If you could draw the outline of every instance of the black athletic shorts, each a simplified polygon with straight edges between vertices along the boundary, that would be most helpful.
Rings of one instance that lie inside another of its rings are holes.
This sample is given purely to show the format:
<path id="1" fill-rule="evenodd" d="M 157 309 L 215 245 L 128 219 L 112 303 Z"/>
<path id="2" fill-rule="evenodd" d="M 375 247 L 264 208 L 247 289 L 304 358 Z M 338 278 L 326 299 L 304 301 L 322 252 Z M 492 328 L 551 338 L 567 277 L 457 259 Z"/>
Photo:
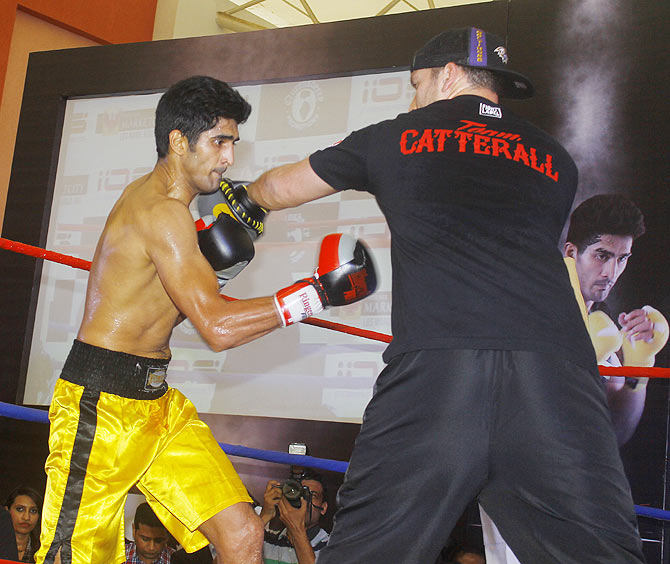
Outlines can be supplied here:
<path id="1" fill-rule="evenodd" d="M 319 564 L 433 564 L 466 505 L 476 497 L 492 518 L 522 564 L 644 563 L 628 482 L 623 471 L 603 388 L 594 365 L 593 372 L 553 355 L 522 351 L 470 350 L 427 350 L 404 354 L 393 359 L 378 378 L 373 398 L 367 407 L 346 478 L 338 494 L 339 509 L 328 546 L 320 553 Z"/>

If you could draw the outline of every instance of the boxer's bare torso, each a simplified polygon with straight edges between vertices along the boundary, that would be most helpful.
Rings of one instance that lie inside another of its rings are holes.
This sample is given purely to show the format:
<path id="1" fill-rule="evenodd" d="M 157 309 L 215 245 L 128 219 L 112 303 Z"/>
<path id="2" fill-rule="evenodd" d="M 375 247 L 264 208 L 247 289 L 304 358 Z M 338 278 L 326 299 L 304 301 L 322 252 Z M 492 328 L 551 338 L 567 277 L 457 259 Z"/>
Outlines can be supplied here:
<path id="1" fill-rule="evenodd" d="M 233 144 L 237 137 L 237 126 L 234 121 L 221 118 L 215 127 L 201 134 L 196 143 L 189 148 L 187 141 L 174 143 L 167 157 L 159 161 L 152 172 L 129 185 L 111 211 L 97 246 L 90 273 L 83 319 L 77 338 L 89 344 L 120 352 L 155 358 L 170 358 L 169 340 L 174 326 L 187 316 L 213 350 L 223 350 L 252 340 L 278 327 L 280 323 L 272 297 L 259 298 L 228 303 L 219 296 L 217 279 L 210 265 L 199 251 L 195 226 L 188 206 L 196 195 L 217 189 L 221 175 L 233 161 Z"/>
<path id="2" fill-rule="evenodd" d="M 89 279 L 84 316 L 78 338 L 90 344 L 142 356 L 168 358 L 170 354 L 168 343 L 173 327 L 183 318 L 163 286 L 152 257 L 159 249 L 152 246 L 155 217 L 160 214 L 187 214 L 190 220 L 191 216 L 186 205 L 170 195 L 159 170 L 137 180 L 127 187 L 109 215 L 95 253 Z"/>

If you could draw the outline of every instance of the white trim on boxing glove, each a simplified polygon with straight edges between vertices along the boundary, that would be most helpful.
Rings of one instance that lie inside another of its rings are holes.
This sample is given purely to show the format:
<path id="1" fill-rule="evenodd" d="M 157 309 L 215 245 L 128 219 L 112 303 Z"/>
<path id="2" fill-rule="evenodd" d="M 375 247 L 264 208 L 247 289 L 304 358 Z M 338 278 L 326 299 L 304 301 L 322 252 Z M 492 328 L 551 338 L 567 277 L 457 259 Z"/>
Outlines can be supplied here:
<path id="1" fill-rule="evenodd" d="M 274 296 L 274 300 L 282 322 L 283 327 L 299 322 L 320 312 L 324 309 L 323 303 L 317 291 L 312 284 L 305 280 L 301 280 L 292 285 L 277 292 Z"/>

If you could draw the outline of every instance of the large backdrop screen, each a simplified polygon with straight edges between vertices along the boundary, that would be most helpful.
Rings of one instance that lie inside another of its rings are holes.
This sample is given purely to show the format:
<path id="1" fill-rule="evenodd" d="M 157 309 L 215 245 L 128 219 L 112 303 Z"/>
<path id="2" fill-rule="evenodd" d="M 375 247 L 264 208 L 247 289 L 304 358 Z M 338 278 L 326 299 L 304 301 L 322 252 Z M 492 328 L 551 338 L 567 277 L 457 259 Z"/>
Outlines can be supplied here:
<path id="1" fill-rule="evenodd" d="M 373 382 L 382 366 L 383 343 L 326 329 L 301 324 L 275 333 L 256 342 L 222 353 L 212 353 L 187 320 L 175 329 L 171 343 L 173 355 L 168 381 L 191 398 L 200 412 L 337 421 L 359 422 L 372 390 Z M 156 158 L 153 134 L 154 112 L 161 94 L 71 99 L 67 103 L 46 248 L 90 260 L 107 215 L 125 186 L 153 169 Z M 315 150 L 340 141 L 348 132 L 406 111 L 413 95 L 406 71 L 389 73 L 239 87 L 254 109 L 248 122 L 240 126 L 240 142 L 236 145 L 235 163 L 226 174 L 234 179 L 253 180 L 270 167 L 301 159 Z M 319 316 L 325 319 L 386 334 L 390 333 L 390 262 L 388 229 L 374 198 L 351 190 L 294 209 L 269 215 L 264 236 L 256 242 L 256 256 L 250 265 L 222 290 L 227 295 L 240 298 L 267 295 L 314 270 L 320 238 L 331 232 L 346 232 L 363 239 L 372 250 L 380 273 L 380 287 L 371 298 L 350 306 L 332 309 Z M 51 393 L 82 318 L 88 273 L 55 263 L 45 263 L 41 281 L 24 397 L 25 404 L 49 404 Z"/>

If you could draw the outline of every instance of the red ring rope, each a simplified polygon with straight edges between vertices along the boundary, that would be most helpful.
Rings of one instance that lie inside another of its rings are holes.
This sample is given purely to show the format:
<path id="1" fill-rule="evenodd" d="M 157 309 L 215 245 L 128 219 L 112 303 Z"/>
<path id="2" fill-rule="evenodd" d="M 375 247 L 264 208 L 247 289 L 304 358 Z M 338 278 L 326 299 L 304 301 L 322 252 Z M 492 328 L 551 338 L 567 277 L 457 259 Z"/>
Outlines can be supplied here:
<path id="1" fill-rule="evenodd" d="M 349 334 L 383 342 L 390 343 L 392 339 L 392 336 L 377 332 L 353 327 L 338 323 L 315 318 L 309 318 L 302 321 L 301 323 L 312 325 Z M 237 299 L 225 295 L 221 295 L 222 298 L 228 301 L 236 301 Z"/>
<path id="2" fill-rule="evenodd" d="M 0 237 L 0 249 L 5 249 L 14 252 L 59 263 L 76 268 L 89 271 L 92 263 L 90 261 L 51 251 L 23 243 L 14 241 Z M 342 324 L 319 319 L 306 319 L 302 323 L 308 324 L 353 335 L 388 343 L 392 340 L 391 336 L 373 331 L 347 326 Z M 221 297 L 229 301 L 233 301 L 237 299 L 223 295 Z"/>
<path id="3" fill-rule="evenodd" d="M 654 378 L 670 378 L 670 368 L 656 367 L 647 367 L 625 366 L 616 367 L 612 366 L 605 366 L 599 365 L 600 374 L 604 376 L 618 376 L 639 378 L 643 377 Z"/>
<path id="4" fill-rule="evenodd" d="M 0 237 L 0 249 L 5 249 L 18 253 L 59 263 L 84 270 L 90 270 L 91 262 L 86 260 L 50 251 L 22 243 L 13 241 Z M 657 378 L 670 378 L 670 368 L 656 367 L 634 367 L 630 366 L 620 367 L 598 366 L 601 375 L 608 376 L 642 377 Z M 353 327 L 342 324 L 320 319 L 311 318 L 301 322 L 303 323 L 387 343 L 391 342 L 392 336 L 376 332 Z M 224 299 L 232 301 L 237 299 L 228 296 L 222 295 Z"/>
<path id="5" fill-rule="evenodd" d="M 10 240 L 4 238 L 0 238 L 0 248 L 6 249 L 14 252 L 63 264 L 84 270 L 90 270 L 91 262 L 86 260 L 55 252 L 49 251 L 30 245 Z"/>

